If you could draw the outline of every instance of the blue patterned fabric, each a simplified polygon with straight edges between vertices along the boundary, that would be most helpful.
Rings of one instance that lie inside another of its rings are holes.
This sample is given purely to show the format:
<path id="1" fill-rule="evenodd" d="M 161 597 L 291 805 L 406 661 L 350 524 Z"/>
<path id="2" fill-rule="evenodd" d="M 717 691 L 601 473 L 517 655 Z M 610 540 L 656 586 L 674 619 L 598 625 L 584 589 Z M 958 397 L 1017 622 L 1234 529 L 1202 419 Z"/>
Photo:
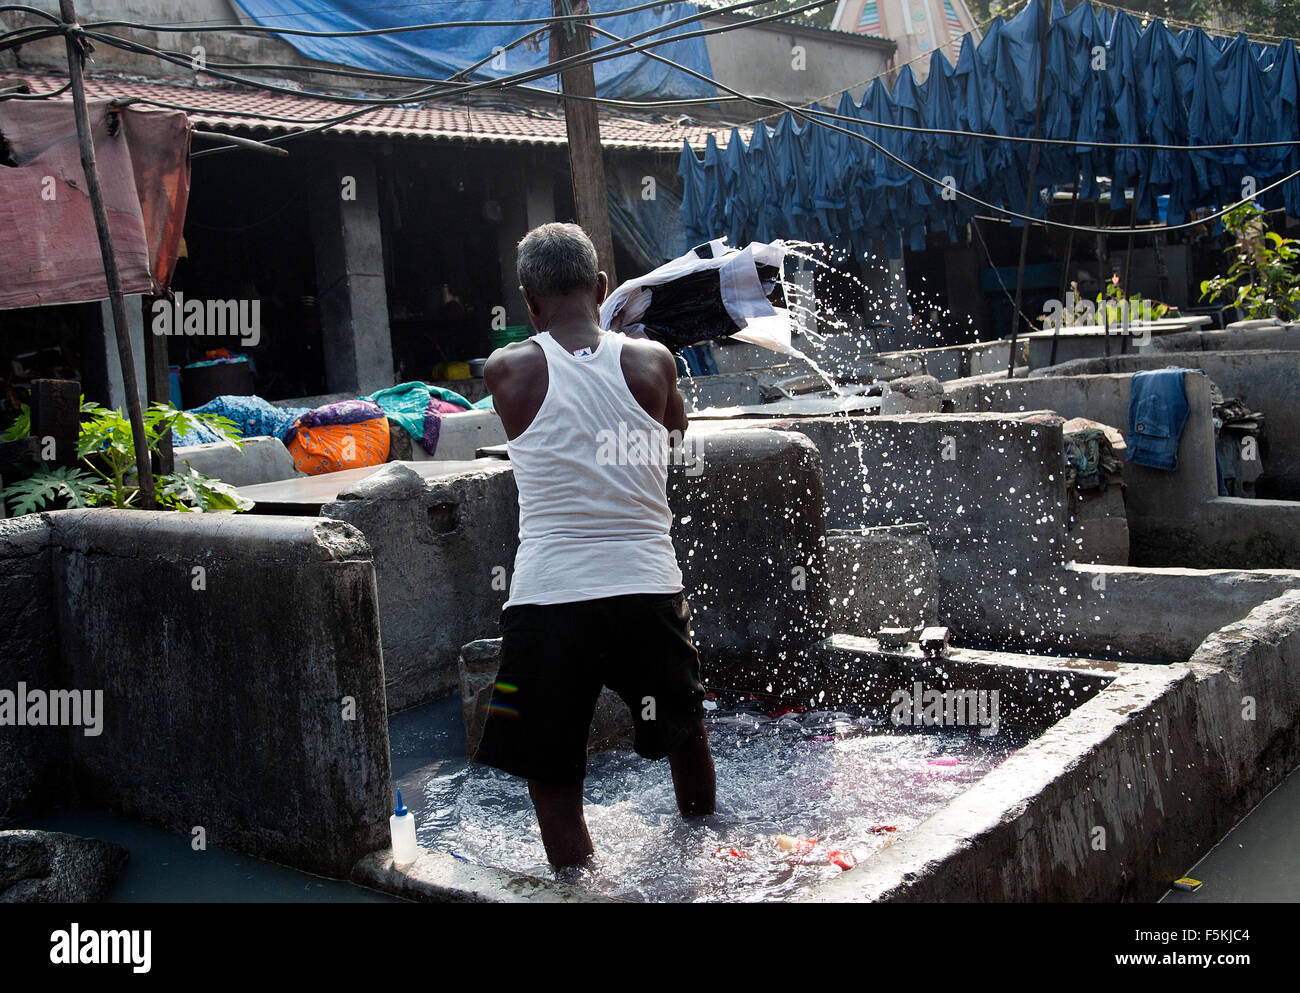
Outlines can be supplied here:
<path id="1" fill-rule="evenodd" d="M 283 440 L 296 419 L 312 408 L 279 408 L 259 396 L 222 395 L 195 409 L 190 413 L 213 413 L 230 418 L 237 426 L 242 437 L 270 436 Z M 195 430 L 182 434 L 173 431 L 173 445 L 180 446 L 202 444 L 222 441 L 221 436 L 207 426 L 199 425 Z"/>

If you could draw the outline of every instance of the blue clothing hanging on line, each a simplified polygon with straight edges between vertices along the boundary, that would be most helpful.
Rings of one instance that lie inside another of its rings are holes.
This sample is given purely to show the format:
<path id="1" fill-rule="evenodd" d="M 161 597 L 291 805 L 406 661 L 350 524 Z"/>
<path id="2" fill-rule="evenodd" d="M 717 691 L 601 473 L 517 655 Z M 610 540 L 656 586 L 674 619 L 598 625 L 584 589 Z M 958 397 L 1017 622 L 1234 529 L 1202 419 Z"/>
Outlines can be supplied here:
<path id="1" fill-rule="evenodd" d="M 943 190 L 946 185 L 1019 214 L 1025 212 L 1026 194 L 1078 184 L 1081 200 L 1099 196 L 1098 177 L 1109 177 L 1111 209 L 1125 208 L 1127 190 L 1134 191 L 1138 221 L 1164 216 L 1173 224 L 1184 223 L 1192 210 L 1221 207 L 1241 200 L 1246 176 L 1258 191 L 1300 169 L 1300 145 L 1197 151 L 1041 145 L 1034 191 L 1026 191 L 1030 144 L 874 127 L 868 121 L 1030 138 L 1033 134 L 1040 60 L 1045 59 L 1040 133 L 1043 137 L 1107 143 L 1179 145 L 1257 143 L 1300 139 L 1300 56 L 1290 40 L 1271 47 L 1245 38 L 1214 39 L 1199 29 L 1174 34 L 1157 18 L 1144 27 L 1135 15 L 1079 4 L 1067 14 L 1056 0 L 1043 47 L 1043 6 L 1032 3 L 1010 20 L 995 19 L 978 45 L 967 35 L 954 66 L 936 49 L 924 84 L 904 65 L 892 89 L 880 77 L 869 84 L 859 102 L 843 93 L 835 112 L 855 120 L 827 122 L 871 139 L 935 180 L 921 179 L 869 144 L 787 113 L 772 126 L 759 122 L 749 138 L 734 129 L 725 150 L 710 137 L 703 160 L 685 143 L 679 167 L 685 189 L 681 217 L 691 243 L 727 236 L 732 244 L 779 239 L 820 242 L 862 258 L 877 237 L 896 258 L 905 236 L 913 248 L 923 247 L 927 233 L 946 231 L 952 239 L 983 207 Z M 1262 206 L 1300 216 L 1300 176 L 1256 197 Z M 1043 196 L 1029 196 L 1029 214 L 1041 218 L 1047 209 Z"/>

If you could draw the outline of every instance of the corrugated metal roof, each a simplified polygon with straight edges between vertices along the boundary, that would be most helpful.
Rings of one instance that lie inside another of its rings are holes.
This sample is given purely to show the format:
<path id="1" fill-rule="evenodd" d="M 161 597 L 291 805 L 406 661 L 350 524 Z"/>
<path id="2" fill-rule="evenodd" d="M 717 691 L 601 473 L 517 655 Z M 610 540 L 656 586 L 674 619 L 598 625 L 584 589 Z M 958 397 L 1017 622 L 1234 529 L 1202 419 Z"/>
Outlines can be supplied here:
<path id="1" fill-rule="evenodd" d="M 129 77 L 98 75 L 86 78 L 86 93 L 90 100 L 135 97 L 186 108 L 195 125 L 204 129 L 279 134 L 311 127 L 320 119 L 334 117 L 356 109 L 356 105 L 331 101 L 327 95 L 311 94 L 296 95 L 276 94 L 233 85 L 199 86 Z M 511 144 L 566 145 L 568 136 L 561 111 L 521 106 L 518 111 L 484 108 L 473 105 L 427 104 L 378 108 L 330 128 L 330 133 L 362 136 Z M 610 148 L 678 151 L 684 139 L 701 150 L 712 133 L 721 147 L 725 147 L 731 126 L 708 127 L 693 123 L 659 122 L 601 113 L 601 144 Z M 10 72 L 4 78 L 26 80 L 34 93 L 50 92 L 66 84 L 67 76 Z M 749 128 L 741 129 L 748 140 Z M 69 93 L 57 99 L 70 99 Z"/>

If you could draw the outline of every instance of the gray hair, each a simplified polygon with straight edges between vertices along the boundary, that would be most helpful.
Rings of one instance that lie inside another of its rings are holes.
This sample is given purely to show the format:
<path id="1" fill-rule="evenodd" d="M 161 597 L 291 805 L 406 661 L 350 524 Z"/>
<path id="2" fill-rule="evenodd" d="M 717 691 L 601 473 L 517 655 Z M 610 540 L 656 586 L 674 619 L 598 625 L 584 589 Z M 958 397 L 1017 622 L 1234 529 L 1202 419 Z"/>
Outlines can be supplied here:
<path id="1" fill-rule="evenodd" d="M 595 288 L 598 278 L 598 259 L 594 245 L 578 224 L 553 222 L 541 225 L 528 232 L 517 246 L 517 274 L 521 287 L 542 297 L 564 295 L 576 289 Z"/>

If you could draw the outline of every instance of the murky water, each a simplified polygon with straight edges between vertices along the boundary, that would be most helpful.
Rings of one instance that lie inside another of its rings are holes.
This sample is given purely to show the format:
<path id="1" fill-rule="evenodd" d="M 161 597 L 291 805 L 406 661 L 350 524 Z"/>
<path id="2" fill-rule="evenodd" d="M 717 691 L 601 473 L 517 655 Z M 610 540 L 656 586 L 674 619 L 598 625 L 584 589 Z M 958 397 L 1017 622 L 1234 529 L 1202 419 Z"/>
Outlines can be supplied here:
<path id="1" fill-rule="evenodd" d="M 420 845 L 474 861 L 547 878 L 561 878 L 590 890 L 625 899 L 652 901 L 758 901 L 785 898 L 797 889 L 850 871 L 925 819 L 1007 757 L 1023 740 L 1004 727 L 991 739 L 961 729 L 900 734 L 878 719 L 823 711 L 777 715 L 772 703 L 751 702 L 712 713 L 708 721 L 718 781 L 718 814 L 699 821 L 685 823 L 677 811 L 667 762 L 650 763 L 629 752 L 607 752 L 590 758 L 585 792 L 587 821 L 597 855 L 594 867 L 557 874 L 548 864 L 524 782 L 491 769 L 458 761 L 428 768 L 422 785 L 405 778 L 403 794 L 416 815 Z"/>

